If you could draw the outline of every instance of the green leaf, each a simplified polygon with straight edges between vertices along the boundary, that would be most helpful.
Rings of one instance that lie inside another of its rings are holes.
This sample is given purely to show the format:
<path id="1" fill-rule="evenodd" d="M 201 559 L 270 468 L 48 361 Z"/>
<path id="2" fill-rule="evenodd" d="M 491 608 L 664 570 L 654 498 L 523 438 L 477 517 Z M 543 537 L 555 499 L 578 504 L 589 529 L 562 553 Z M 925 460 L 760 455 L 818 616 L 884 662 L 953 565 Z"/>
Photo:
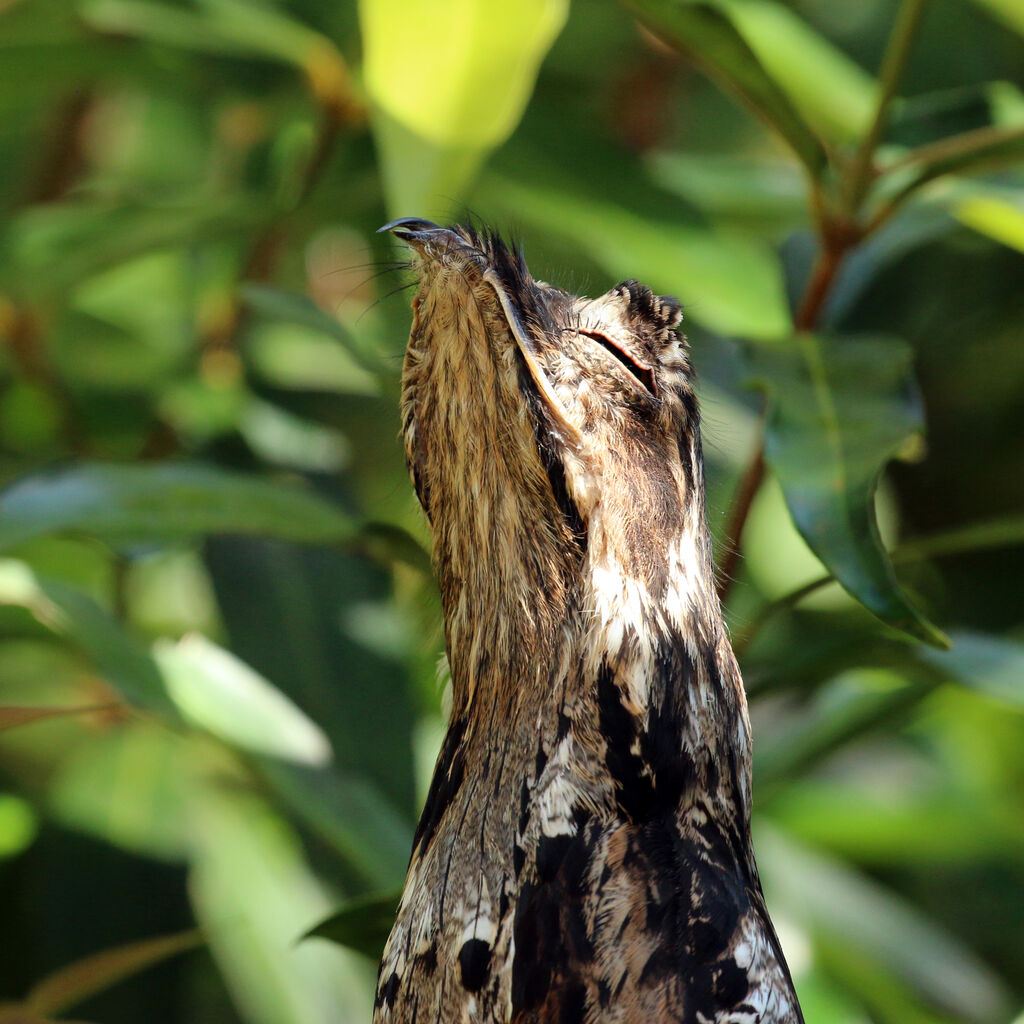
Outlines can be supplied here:
<path id="1" fill-rule="evenodd" d="M 893 975 L 911 985 L 929 1005 L 941 1007 L 961 1019 L 980 1023 L 1007 1019 L 1012 1004 L 1010 995 L 1002 981 L 961 942 L 891 892 L 845 864 L 809 850 L 762 824 L 755 832 L 755 846 L 769 904 L 778 907 L 785 916 L 804 926 L 819 941 L 838 944 L 853 956 L 864 955 L 885 966 L 886 977 Z"/>
<path id="2" fill-rule="evenodd" d="M 1019 0 L 973 0 L 977 5 L 1005 24 L 1010 29 L 1024 36 L 1024 4 Z"/>
<path id="3" fill-rule="evenodd" d="M 24 563 L 4 558 L 0 563 L 0 604 L 20 606 L 28 610 L 40 624 L 71 641 L 88 656 L 110 683 L 132 703 L 177 721 L 178 717 L 174 706 L 168 698 L 160 675 L 147 650 L 92 600 L 75 589 L 38 576 Z"/>
<path id="4" fill-rule="evenodd" d="M 951 211 L 957 220 L 976 231 L 1008 247 L 1024 253 L 1024 193 L 1020 190 L 999 190 L 990 189 L 952 199 Z"/>
<path id="5" fill-rule="evenodd" d="M 205 198 L 202 203 L 170 203 L 146 206 L 100 201 L 55 203 L 31 207 L 18 214 L 0 233 L 0 280 L 16 294 L 32 297 L 62 296 L 70 287 L 95 274 L 144 254 L 214 238 L 222 242 L 256 226 L 267 217 L 265 207 L 252 198 L 237 192 L 225 198 Z"/>
<path id="6" fill-rule="evenodd" d="M 173 934 L 152 938 L 95 953 L 56 971 L 34 985 L 25 1000 L 26 1008 L 37 1014 L 44 1015 L 57 1014 L 97 993 L 158 963 L 204 944 L 203 935 L 194 929 Z"/>
<path id="7" fill-rule="evenodd" d="M 400 647 L 394 643 L 390 652 L 376 650 L 349 623 L 354 608 L 385 605 L 392 599 L 390 576 L 365 559 L 321 548 L 302 548 L 280 542 L 226 536 L 206 543 L 205 556 L 233 650 L 258 672 L 273 681 L 331 737 L 338 774 L 372 779 L 392 806 L 411 815 L 413 794 L 411 740 L 413 715 L 407 670 Z M 345 814 L 345 803 L 338 803 L 335 812 Z"/>
<path id="8" fill-rule="evenodd" d="M 434 215 L 454 203 L 489 151 L 509 137 L 523 114 L 541 62 L 568 17 L 568 0 L 455 0 L 440 6 L 430 0 L 361 0 L 359 7 L 364 50 L 363 81 L 376 109 L 374 130 L 381 155 L 388 205 L 394 215 Z"/>
<path id="9" fill-rule="evenodd" d="M 370 1018 L 373 991 L 372 970 L 359 956 L 323 943 L 297 943 L 297 939 L 332 909 L 338 899 L 313 875 L 293 830 L 262 801 L 243 791 L 202 786 L 194 794 L 190 891 L 197 916 L 228 988 L 245 1021 L 256 1024 L 361 1024 Z"/>
<path id="10" fill-rule="evenodd" d="M 788 336 L 792 327 L 778 263 L 767 247 L 744 236 L 714 229 L 691 218 L 686 221 L 666 211 L 659 217 L 643 215 L 589 192 L 585 182 L 575 182 L 556 170 L 534 183 L 489 174 L 483 186 L 488 206 L 544 232 L 567 238 L 618 279 L 636 277 L 657 291 L 680 296 L 691 318 L 720 333 L 762 340 L 776 340 Z"/>
<path id="11" fill-rule="evenodd" d="M 769 75 L 777 81 L 809 124 L 825 137 L 846 142 L 860 139 L 869 128 L 876 106 L 876 84 L 871 76 L 814 30 L 790 8 L 772 0 L 727 0 L 723 5 Z"/>
<path id="12" fill-rule="evenodd" d="M 728 88 L 735 92 L 787 142 L 815 180 L 821 176 L 827 165 L 827 156 L 821 141 L 803 119 L 779 84 L 768 72 L 738 27 L 729 6 L 704 0 L 622 0 L 623 4 L 666 43 L 685 52 Z"/>
<path id="13" fill-rule="evenodd" d="M 94 29 L 208 53 L 258 56 L 294 65 L 304 71 L 314 92 L 321 101 L 340 111 L 352 102 L 346 65 L 340 53 L 330 39 L 290 17 L 275 5 L 250 3 L 245 0 L 198 0 L 195 10 L 144 0 L 87 0 L 80 6 L 84 20 Z"/>
<path id="14" fill-rule="evenodd" d="M 922 418 L 911 372 L 911 351 L 901 342 L 892 338 L 867 337 L 835 339 L 800 333 L 789 351 L 759 349 L 750 356 L 754 383 L 768 394 L 769 406 L 764 455 L 781 484 L 793 520 L 805 541 L 847 591 L 880 619 L 911 636 L 939 646 L 949 646 L 945 637 L 917 610 L 899 586 L 880 537 L 874 512 L 874 495 L 881 470 L 922 427 Z"/>
<path id="15" fill-rule="evenodd" d="M 364 897 L 347 903 L 306 933 L 303 939 L 322 938 L 357 951 L 377 962 L 392 928 L 401 894 L 400 890 Z"/>
<path id="16" fill-rule="evenodd" d="M 199 756 L 207 751 L 195 741 L 151 720 L 137 719 L 100 732 L 81 735 L 70 749 L 62 752 L 49 783 L 46 802 L 48 813 L 64 827 L 93 836 L 117 848 L 144 857 L 172 863 L 183 862 L 188 852 L 189 819 L 187 802 L 189 777 L 203 762 Z"/>
<path id="17" fill-rule="evenodd" d="M 244 306 L 252 312 L 266 319 L 307 328 L 334 340 L 365 370 L 375 375 L 393 376 L 393 370 L 388 368 L 378 353 L 368 350 L 339 321 L 322 310 L 308 297 L 268 286 L 249 283 L 239 288 L 239 296 Z"/>
<path id="18" fill-rule="evenodd" d="M 229 533 L 267 534 L 305 542 L 340 542 L 350 540 L 354 526 L 341 510 L 307 490 L 288 484 L 198 464 L 180 463 L 122 465 L 87 463 L 70 468 L 23 478 L 0 492 L 0 551 L 42 535 L 74 530 L 112 542 L 166 541 L 186 539 L 206 534 Z"/>
<path id="19" fill-rule="evenodd" d="M 917 653 L 918 658 L 947 677 L 974 691 L 995 699 L 1019 711 L 1024 711 L 1024 643 L 987 634 L 959 631 L 951 634 L 952 648 L 945 651 L 923 649 Z"/>
<path id="20" fill-rule="evenodd" d="M 759 781 L 758 800 L 763 801 L 783 791 L 785 782 L 807 774 L 812 768 L 848 745 L 888 724 L 901 719 L 933 690 L 936 682 L 925 680 L 901 685 L 902 679 L 894 674 L 880 671 L 856 670 L 834 680 L 826 687 L 816 692 L 809 708 L 790 726 L 776 729 L 759 742 L 755 756 L 755 776 Z"/>
<path id="21" fill-rule="evenodd" d="M 38 831 L 38 820 L 31 804 L 23 798 L 7 793 L 0 793 L 0 863 L 4 860 L 18 855 L 31 845 Z"/>
<path id="22" fill-rule="evenodd" d="M 243 661 L 198 633 L 193 633 L 176 643 L 163 638 L 154 644 L 154 658 L 160 670 L 169 695 L 187 720 L 237 747 L 301 764 L 322 765 L 331 759 L 330 743 L 323 731 L 279 690 Z"/>
<path id="23" fill-rule="evenodd" d="M 926 184 L 938 178 L 953 175 L 970 175 L 1024 163 L 1024 124 L 989 126 L 949 137 L 914 150 L 883 169 L 884 179 L 890 179 L 895 187 L 894 193 L 887 198 L 882 208 L 883 214 L 895 209 Z"/>
<path id="24" fill-rule="evenodd" d="M 280 803 L 322 840 L 372 887 L 381 888 L 399 885 L 405 874 L 413 839 L 412 823 L 372 781 L 353 772 L 341 772 L 333 768 L 316 770 L 303 768 L 275 761 L 261 760 L 253 765 Z"/>

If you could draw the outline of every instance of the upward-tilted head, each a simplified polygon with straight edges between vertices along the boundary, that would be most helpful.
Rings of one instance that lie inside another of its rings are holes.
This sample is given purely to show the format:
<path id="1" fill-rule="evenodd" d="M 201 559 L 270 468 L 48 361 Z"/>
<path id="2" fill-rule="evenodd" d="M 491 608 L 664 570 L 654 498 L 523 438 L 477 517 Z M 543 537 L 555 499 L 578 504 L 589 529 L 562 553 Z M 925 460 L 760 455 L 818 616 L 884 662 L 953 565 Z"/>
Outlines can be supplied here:
<path id="1" fill-rule="evenodd" d="M 386 226 L 416 251 L 420 282 L 403 375 L 403 425 L 409 469 L 432 528 L 453 687 L 452 718 L 417 835 L 399 915 L 380 967 L 376 1019 L 502 1022 L 796 1022 L 801 1017 L 765 906 L 749 846 L 749 732 L 742 686 L 720 617 L 706 524 L 699 422 L 677 302 L 630 280 L 595 299 L 579 298 L 532 278 L 523 260 L 492 235 L 408 218 Z"/>

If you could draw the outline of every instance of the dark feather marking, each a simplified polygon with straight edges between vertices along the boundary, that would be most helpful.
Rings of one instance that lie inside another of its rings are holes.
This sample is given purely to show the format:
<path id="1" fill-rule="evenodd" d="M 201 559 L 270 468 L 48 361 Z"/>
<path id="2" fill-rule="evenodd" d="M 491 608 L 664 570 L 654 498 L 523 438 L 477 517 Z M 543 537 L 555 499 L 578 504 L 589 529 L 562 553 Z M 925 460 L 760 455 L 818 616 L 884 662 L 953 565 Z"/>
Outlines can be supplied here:
<path id="1" fill-rule="evenodd" d="M 467 991 L 476 992 L 480 990 L 486 982 L 488 977 L 492 953 L 490 945 L 485 941 L 474 937 L 464 943 L 458 955 L 462 985 Z"/>
<path id="2" fill-rule="evenodd" d="M 452 722 L 445 737 L 422 814 L 414 836 L 413 851 L 422 855 L 427 849 L 442 818 L 460 790 L 465 775 L 465 751 L 462 744 L 468 721 L 464 716 Z"/>

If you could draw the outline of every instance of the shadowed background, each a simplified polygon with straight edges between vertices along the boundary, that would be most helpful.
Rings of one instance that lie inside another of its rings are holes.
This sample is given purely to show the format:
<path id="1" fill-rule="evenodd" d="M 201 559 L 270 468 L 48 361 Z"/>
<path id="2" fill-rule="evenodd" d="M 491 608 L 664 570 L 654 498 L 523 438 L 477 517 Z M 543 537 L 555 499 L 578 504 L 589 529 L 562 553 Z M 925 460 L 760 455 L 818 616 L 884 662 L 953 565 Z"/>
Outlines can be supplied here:
<path id="1" fill-rule="evenodd" d="M 730 625 L 747 683 L 755 732 L 755 842 L 766 891 L 809 1021 L 815 1024 L 1004 1024 L 1024 1020 L 1024 181 L 1024 0 L 692 0 L 364 0 L 0 0 L 0 1020 L 149 1024 L 341 1024 L 369 1020 L 374 975 L 444 723 L 435 665 L 444 645 L 425 528 L 403 466 L 396 398 L 413 281 L 403 251 L 374 230 L 393 216 L 474 217 L 515 236 L 536 276 L 589 295 L 631 276 L 682 299 L 702 396 L 711 516 Z"/>

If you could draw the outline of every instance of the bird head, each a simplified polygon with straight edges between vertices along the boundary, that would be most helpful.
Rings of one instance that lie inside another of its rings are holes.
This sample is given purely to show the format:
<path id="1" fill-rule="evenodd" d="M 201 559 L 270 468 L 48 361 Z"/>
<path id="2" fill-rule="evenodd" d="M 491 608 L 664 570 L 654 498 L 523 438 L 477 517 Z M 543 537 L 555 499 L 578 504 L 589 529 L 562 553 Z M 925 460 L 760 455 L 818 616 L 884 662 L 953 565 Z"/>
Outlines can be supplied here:
<path id="1" fill-rule="evenodd" d="M 681 318 L 680 303 L 629 280 L 594 298 L 577 297 L 532 277 L 523 259 L 495 236 L 461 226 L 441 227 L 424 220 L 402 219 L 384 227 L 413 248 L 420 281 L 403 375 L 403 426 L 408 461 L 416 491 L 433 527 L 436 561 L 450 632 L 458 594 L 471 589 L 476 606 L 509 605 L 525 623 L 553 625 L 576 582 L 598 571 L 637 581 L 646 599 L 656 600 L 666 585 L 671 550 L 688 531 L 701 531 L 703 511 L 697 413 L 685 340 L 676 330 Z"/>

